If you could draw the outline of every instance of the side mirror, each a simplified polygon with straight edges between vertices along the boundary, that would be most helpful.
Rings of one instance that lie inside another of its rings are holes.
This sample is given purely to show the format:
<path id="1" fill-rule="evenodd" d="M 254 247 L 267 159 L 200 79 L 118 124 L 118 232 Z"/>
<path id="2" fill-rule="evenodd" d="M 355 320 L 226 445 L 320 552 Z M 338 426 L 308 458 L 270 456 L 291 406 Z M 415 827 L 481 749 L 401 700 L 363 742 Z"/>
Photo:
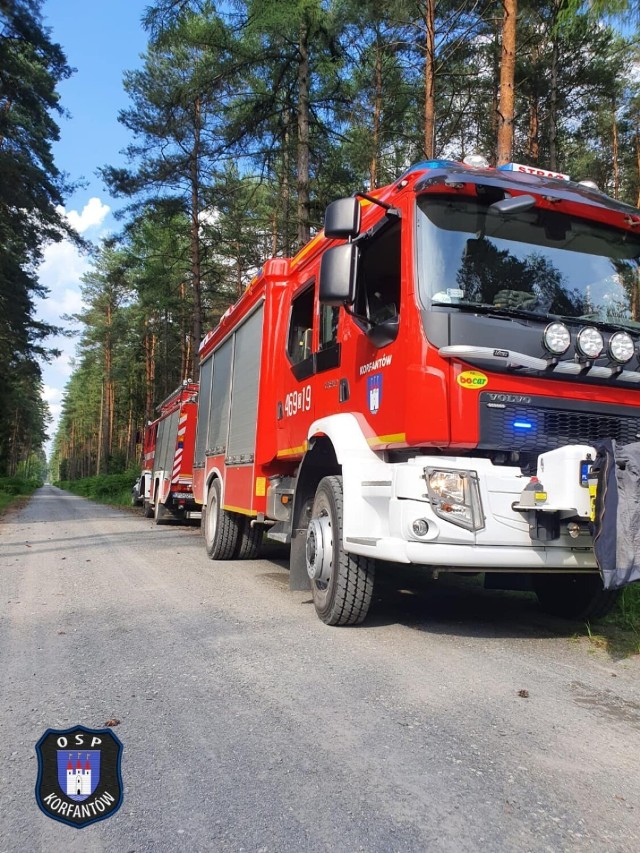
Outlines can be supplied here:
<path id="1" fill-rule="evenodd" d="M 321 304 L 337 306 L 344 304 L 353 304 L 355 297 L 355 291 L 359 250 L 357 244 L 348 243 L 328 249 L 323 255 L 321 260 L 319 282 L 319 300 Z"/>
<path id="2" fill-rule="evenodd" d="M 367 333 L 368 337 L 375 346 L 379 348 L 390 344 L 397 338 L 399 330 L 399 316 L 395 315 L 370 328 Z"/>
<path id="3" fill-rule="evenodd" d="M 360 232 L 361 216 L 361 207 L 357 198 L 343 198 L 332 202 L 327 208 L 325 214 L 324 235 L 329 238 L 350 239 L 357 237 Z"/>

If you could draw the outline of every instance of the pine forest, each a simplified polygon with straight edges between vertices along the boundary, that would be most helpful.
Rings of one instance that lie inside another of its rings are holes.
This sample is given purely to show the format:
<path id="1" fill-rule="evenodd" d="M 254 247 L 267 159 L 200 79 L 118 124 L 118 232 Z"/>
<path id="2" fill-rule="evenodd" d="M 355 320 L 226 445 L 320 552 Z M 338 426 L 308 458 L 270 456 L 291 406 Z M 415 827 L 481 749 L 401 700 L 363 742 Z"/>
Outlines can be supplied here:
<path id="1" fill-rule="evenodd" d="M 145 12 L 146 53 L 140 66 L 122 79 L 129 106 L 117 117 L 129 134 L 125 169 L 103 164 L 101 175 L 112 195 L 123 200 L 119 232 L 92 251 L 92 267 L 83 279 L 83 311 L 65 322 L 77 335 L 77 356 L 53 444 L 52 477 L 66 479 L 130 470 L 139 463 L 141 432 L 161 401 L 187 377 L 197 381 L 199 341 L 242 292 L 267 257 L 294 255 L 322 226 L 324 209 L 331 200 L 392 182 L 414 162 L 435 158 L 459 159 L 480 152 L 493 164 L 515 161 L 595 181 L 607 194 L 632 204 L 640 203 L 639 3 L 565 0 L 225 0 L 157 0 Z M 49 415 L 41 398 L 41 363 L 55 354 L 46 346 L 53 329 L 35 317 L 34 298 L 43 293 L 36 274 L 43 247 L 53 240 L 80 240 L 58 211 L 69 189 L 52 160 L 51 145 L 59 135 L 57 85 L 71 74 L 62 47 L 52 42 L 42 22 L 42 0 L 0 0 L 0 351 L 5 367 L 0 373 L 0 475 L 13 474 L 42 459 Z"/>

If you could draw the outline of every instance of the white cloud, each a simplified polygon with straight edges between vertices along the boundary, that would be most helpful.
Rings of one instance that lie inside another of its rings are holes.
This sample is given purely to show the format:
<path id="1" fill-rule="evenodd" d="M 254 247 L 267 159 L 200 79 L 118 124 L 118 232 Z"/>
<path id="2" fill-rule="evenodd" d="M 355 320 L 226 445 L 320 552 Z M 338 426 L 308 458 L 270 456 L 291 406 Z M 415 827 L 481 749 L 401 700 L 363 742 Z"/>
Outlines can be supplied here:
<path id="1" fill-rule="evenodd" d="M 91 197 L 80 213 L 74 210 L 67 212 L 62 208 L 58 208 L 66 217 L 75 230 L 82 234 L 91 229 L 99 227 L 103 224 L 111 209 L 108 205 L 104 204 L 96 197 Z"/>
<path id="2" fill-rule="evenodd" d="M 52 417 L 52 425 L 53 429 L 50 428 L 51 436 L 52 437 L 56 427 L 62 411 L 62 391 L 58 388 L 54 388 L 48 385 L 44 385 L 42 394 L 42 398 L 47 404 Z"/>
<path id="3" fill-rule="evenodd" d="M 74 367 L 74 353 L 70 351 L 63 351 L 61 355 L 54 359 L 51 363 L 50 368 L 54 376 L 60 377 L 64 380 L 62 384 L 65 384 L 67 379 L 72 375 Z M 63 349 L 60 345 L 58 349 Z"/>
<path id="4" fill-rule="evenodd" d="M 42 397 L 46 402 L 50 404 L 53 402 L 59 401 L 61 398 L 61 391 L 59 388 L 55 388 L 45 384 L 44 383 L 42 391 Z"/>
<path id="5" fill-rule="evenodd" d="M 73 244 L 66 241 L 60 243 L 50 244 L 44 249 L 44 258 L 39 270 L 39 280 L 52 291 L 71 285 L 79 287 L 81 276 L 90 268 L 90 262 L 86 255 L 81 254 Z"/>

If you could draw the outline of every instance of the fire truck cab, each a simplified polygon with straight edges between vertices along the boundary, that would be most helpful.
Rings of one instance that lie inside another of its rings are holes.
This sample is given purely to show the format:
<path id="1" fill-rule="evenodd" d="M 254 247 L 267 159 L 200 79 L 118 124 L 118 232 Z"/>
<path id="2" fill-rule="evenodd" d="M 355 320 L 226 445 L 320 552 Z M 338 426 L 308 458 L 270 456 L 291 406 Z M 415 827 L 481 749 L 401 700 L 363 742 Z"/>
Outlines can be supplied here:
<path id="1" fill-rule="evenodd" d="M 149 518 L 153 517 L 153 509 L 151 505 L 151 484 L 153 472 L 153 463 L 155 451 L 159 418 L 146 425 L 142 438 L 142 470 L 132 490 L 132 505 L 142 506 L 145 516 Z"/>
<path id="2" fill-rule="evenodd" d="M 517 166 L 493 170 L 444 160 L 417 164 L 390 186 L 333 203 L 326 212 L 325 229 L 292 259 L 271 259 L 202 344 L 199 410 L 194 463 L 194 494 L 203 507 L 203 532 L 208 555 L 215 560 L 255 556 L 263 535 L 291 545 L 291 587 L 311 586 L 317 615 L 329 625 L 362 622 L 371 603 L 376 561 L 419 564 L 432 571 L 483 572 L 490 576 L 527 573 L 543 606 L 568 616 L 598 615 L 611 606 L 616 594 L 603 588 L 593 548 L 592 526 L 594 483 L 590 473 L 599 441 L 611 438 L 623 446 L 640 438 L 640 282 L 640 217 L 637 210 L 556 174 Z"/>

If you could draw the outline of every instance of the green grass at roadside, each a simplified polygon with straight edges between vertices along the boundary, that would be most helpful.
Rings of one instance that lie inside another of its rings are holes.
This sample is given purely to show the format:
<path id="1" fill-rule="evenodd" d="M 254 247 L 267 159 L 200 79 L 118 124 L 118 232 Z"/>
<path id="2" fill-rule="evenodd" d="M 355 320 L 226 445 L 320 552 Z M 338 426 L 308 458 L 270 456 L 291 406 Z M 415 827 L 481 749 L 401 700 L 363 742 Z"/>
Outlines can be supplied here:
<path id="1" fill-rule="evenodd" d="M 11 506 L 21 504 L 38 488 L 42 486 L 42 482 L 34 478 L 30 479 L 26 479 L 18 477 L 0 477 L 0 514 Z"/>
<path id="2" fill-rule="evenodd" d="M 634 583 L 624 589 L 615 615 L 620 626 L 635 631 L 640 643 L 640 583 Z"/>
<path id="3" fill-rule="evenodd" d="M 102 503 L 121 506 L 131 504 L 131 493 L 132 487 L 138 475 L 136 471 L 123 472 L 125 473 L 101 475 L 69 481 L 58 481 L 55 485 L 74 494 Z"/>
<path id="4" fill-rule="evenodd" d="M 609 616 L 594 625 L 587 623 L 586 628 L 587 636 L 593 645 L 604 649 L 613 657 L 618 659 L 640 654 L 640 583 L 634 583 L 623 589 L 619 602 Z"/>

